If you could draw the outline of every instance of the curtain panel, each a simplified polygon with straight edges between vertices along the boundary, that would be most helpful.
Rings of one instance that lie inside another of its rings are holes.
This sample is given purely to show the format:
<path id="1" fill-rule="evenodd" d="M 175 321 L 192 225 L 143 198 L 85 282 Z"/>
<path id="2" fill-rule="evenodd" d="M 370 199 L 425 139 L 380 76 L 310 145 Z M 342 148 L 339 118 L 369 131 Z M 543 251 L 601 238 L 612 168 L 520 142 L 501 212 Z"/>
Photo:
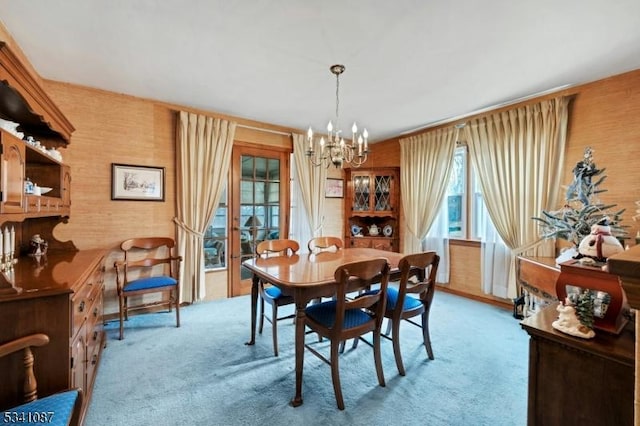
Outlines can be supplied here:
<path id="1" fill-rule="evenodd" d="M 400 168 L 401 198 L 405 219 L 405 225 L 406 229 L 402 252 L 406 254 L 416 253 L 422 250 L 422 241 L 427 234 L 438 212 L 438 208 L 442 201 L 446 192 L 452 165 L 458 131 L 455 127 L 436 130 L 400 140 L 401 154 Z"/>
<path id="2" fill-rule="evenodd" d="M 177 215 L 174 219 L 177 225 L 177 243 L 180 255 L 184 258 L 181 270 L 181 290 L 180 301 L 192 303 L 205 297 L 205 282 L 203 236 L 205 231 L 212 219 L 220 199 L 229 170 L 236 123 L 229 121 L 181 111 L 178 118 L 176 141 L 176 163 Z"/>
<path id="3" fill-rule="evenodd" d="M 550 244 L 541 246 L 537 224 L 531 218 L 539 215 L 542 210 L 550 210 L 558 200 L 565 148 L 569 97 L 560 97 L 469 120 L 464 129 L 471 159 L 475 168 L 489 216 L 502 240 L 510 248 L 512 256 L 508 282 L 508 297 L 516 296 L 514 256 L 526 251 L 530 254 L 552 256 Z"/>
<path id="4" fill-rule="evenodd" d="M 327 170 L 324 166 L 315 167 L 311 164 L 306 155 L 305 136 L 298 134 L 292 134 L 293 142 L 293 153 L 297 178 L 301 192 L 304 208 L 307 214 L 308 221 L 312 237 L 322 236 L 322 230 L 324 218 L 325 193 Z"/>

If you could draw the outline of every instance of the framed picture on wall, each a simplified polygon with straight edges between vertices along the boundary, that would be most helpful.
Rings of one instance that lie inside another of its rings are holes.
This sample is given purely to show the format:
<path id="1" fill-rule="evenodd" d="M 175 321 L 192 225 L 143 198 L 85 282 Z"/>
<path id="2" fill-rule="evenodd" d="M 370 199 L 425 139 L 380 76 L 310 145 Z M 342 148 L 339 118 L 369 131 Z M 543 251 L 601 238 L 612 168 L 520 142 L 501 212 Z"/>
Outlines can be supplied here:
<path id="1" fill-rule="evenodd" d="M 161 167 L 143 166 L 112 163 L 112 189 L 111 200 L 118 200 L 157 201 L 164 201 L 165 168 Z"/>
<path id="2" fill-rule="evenodd" d="M 344 198 L 344 179 L 326 178 L 325 197 L 328 198 Z"/>

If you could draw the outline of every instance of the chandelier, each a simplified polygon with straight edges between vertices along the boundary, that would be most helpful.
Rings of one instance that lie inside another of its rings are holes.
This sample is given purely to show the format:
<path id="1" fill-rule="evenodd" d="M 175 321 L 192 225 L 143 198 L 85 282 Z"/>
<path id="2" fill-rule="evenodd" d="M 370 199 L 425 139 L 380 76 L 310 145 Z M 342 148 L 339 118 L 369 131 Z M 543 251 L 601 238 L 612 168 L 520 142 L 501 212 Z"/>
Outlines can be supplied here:
<path id="1" fill-rule="evenodd" d="M 336 168 L 342 167 L 345 162 L 354 167 L 359 167 L 367 160 L 367 156 L 369 152 L 368 145 L 368 133 L 366 127 L 361 134 L 358 134 L 358 129 L 355 121 L 352 127 L 352 136 L 351 143 L 346 143 L 338 127 L 339 111 L 339 77 L 345 70 L 345 65 L 331 65 L 330 70 L 336 77 L 336 88 L 335 129 L 331 120 L 327 126 L 327 140 L 322 136 L 319 142 L 314 140 L 313 130 L 309 127 L 307 135 L 308 148 L 306 154 L 310 161 L 315 166 L 319 166 L 323 165 L 328 168 L 332 163 Z"/>

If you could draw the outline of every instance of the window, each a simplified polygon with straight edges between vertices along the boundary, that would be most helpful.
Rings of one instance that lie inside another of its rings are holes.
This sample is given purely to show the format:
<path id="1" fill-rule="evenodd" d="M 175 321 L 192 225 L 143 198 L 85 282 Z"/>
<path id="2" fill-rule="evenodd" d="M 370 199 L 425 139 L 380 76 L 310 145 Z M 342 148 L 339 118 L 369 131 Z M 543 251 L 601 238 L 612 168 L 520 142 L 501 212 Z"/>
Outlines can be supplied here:
<path id="1" fill-rule="evenodd" d="M 461 145 L 456 148 L 454 155 L 453 168 L 451 173 L 445 200 L 447 204 L 447 226 L 449 238 L 464 239 L 479 239 L 479 232 L 481 220 L 480 214 L 477 213 L 481 211 L 482 196 L 478 180 L 475 177 L 475 172 L 468 158 L 468 151 L 466 145 Z"/>
<path id="2" fill-rule="evenodd" d="M 204 244 L 205 270 L 221 269 L 226 267 L 226 257 L 228 241 L 227 227 L 228 213 L 228 205 L 226 183 L 216 211 L 210 224 L 207 228 L 204 235 Z"/>

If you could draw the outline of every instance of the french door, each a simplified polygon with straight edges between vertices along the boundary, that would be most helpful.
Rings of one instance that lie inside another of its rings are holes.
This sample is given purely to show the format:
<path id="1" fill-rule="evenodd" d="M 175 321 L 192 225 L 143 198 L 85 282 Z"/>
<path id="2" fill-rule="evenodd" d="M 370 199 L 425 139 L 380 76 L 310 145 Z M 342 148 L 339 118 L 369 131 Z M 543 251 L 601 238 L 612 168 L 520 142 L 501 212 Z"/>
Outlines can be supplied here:
<path id="1" fill-rule="evenodd" d="M 251 273 L 241 266 L 243 261 L 254 256 L 256 245 L 263 240 L 288 237 L 289 210 L 289 150 L 237 143 L 233 147 L 231 170 L 232 174 L 231 195 L 231 230 L 230 237 L 231 253 L 229 293 L 231 297 L 250 293 L 251 285 Z"/>

